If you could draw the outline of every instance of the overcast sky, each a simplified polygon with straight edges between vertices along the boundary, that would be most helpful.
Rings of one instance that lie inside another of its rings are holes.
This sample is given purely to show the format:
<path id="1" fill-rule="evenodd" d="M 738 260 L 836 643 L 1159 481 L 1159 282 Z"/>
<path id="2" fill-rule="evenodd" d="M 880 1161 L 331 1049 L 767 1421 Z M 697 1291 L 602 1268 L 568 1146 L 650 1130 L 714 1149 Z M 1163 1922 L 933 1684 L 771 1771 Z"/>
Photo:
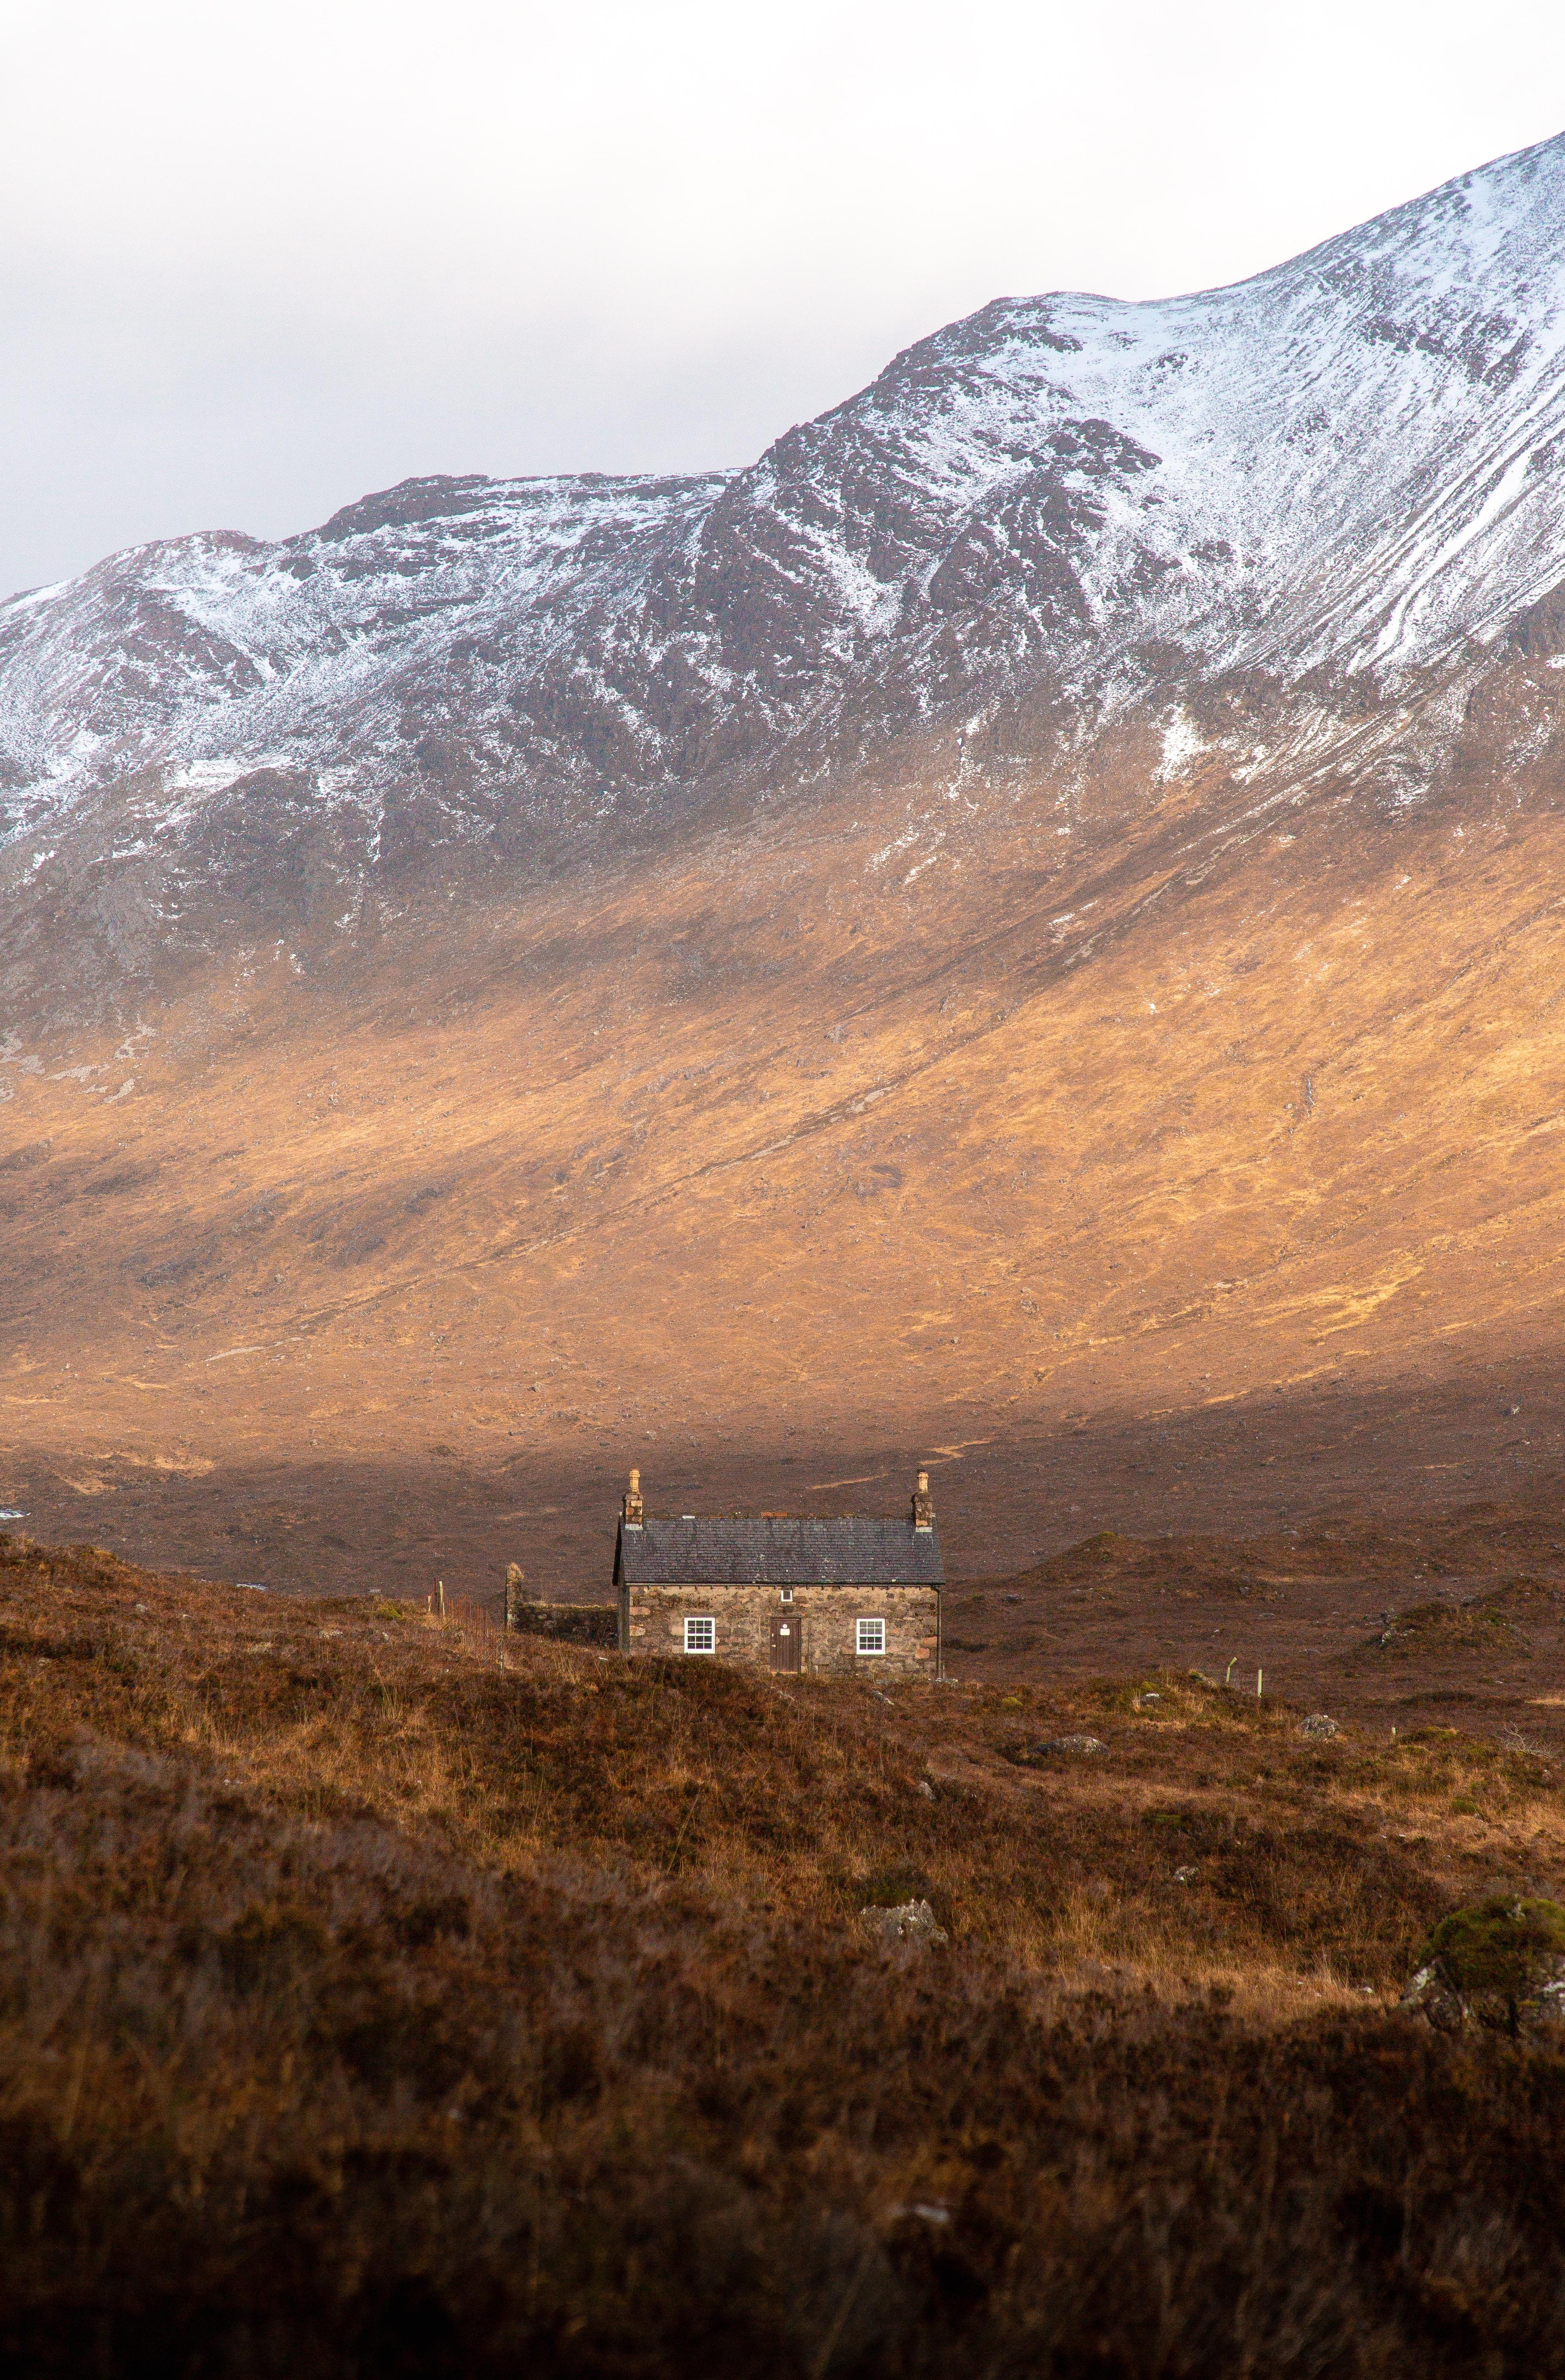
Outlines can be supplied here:
<path id="1" fill-rule="evenodd" d="M 476 0 L 0 0 L 0 590 L 68 575 L 119 546 L 215 525 L 272 536 L 310 525 L 364 491 L 420 472 L 679 468 L 750 461 L 775 435 L 862 386 L 898 347 L 1001 294 L 1083 286 L 1124 297 L 1164 295 L 1244 277 L 1471 166 L 1565 128 L 1565 7 L 1516 0 L 1502 12 L 1404 0 L 971 0 L 577 1 L 552 8 Z"/>

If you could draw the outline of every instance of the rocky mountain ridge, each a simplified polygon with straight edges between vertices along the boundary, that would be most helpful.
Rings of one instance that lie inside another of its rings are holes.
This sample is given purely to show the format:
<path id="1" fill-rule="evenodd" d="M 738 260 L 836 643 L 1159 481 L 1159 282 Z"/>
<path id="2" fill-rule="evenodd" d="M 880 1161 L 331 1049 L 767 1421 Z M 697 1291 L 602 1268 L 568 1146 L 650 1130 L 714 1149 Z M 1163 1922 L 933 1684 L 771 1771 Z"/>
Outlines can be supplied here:
<path id="1" fill-rule="evenodd" d="M 1071 295 L 998 301 L 904 352 L 861 395 L 783 437 L 748 470 L 687 478 L 414 480 L 346 507 L 319 529 L 273 545 L 224 531 L 140 548 L 0 606 L 0 856 L 12 898 L 68 896 L 72 865 L 145 881 L 144 862 L 233 876 L 304 832 L 332 839 L 329 892 L 350 919 L 366 882 L 414 852 L 477 838 L 525 861 L 542 837 L 595 838 L 633 820 L 656 828 L 723 786 L 809 784 L 931 731 L 958 737 L 970 773 L 1074 747 L 1138 705 L 1181 739 L 1181 705 L 1216 681 L 1265 682 L 1325 746 L 1353 715 L 1472 674 L 1507 636 L 1546 661 L 1565 642 L 1554 590 L 1565 575 L 1565 136 L 1473 173 L 1244 285 L 1146 305 Z M 178 911 L 178 883 L 158 877 L 165 918 Z"/>

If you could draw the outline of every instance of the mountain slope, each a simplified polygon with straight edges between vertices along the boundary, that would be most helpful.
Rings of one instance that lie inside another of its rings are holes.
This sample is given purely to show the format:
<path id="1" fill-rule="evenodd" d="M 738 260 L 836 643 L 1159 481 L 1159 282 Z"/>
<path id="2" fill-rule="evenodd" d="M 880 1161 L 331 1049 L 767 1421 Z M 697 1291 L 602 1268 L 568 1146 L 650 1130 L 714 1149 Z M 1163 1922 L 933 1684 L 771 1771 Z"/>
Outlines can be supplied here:
<path id="1" fill-rule="evenodd" d="M 1565 136 L 1474 174 L 1241 286 L 1146 306 L 1076 296 L 1000 301 L 901 355 L 864 394 L 782 440 L 747 472 L 691 480 L 416 481 L 346 508 L 320 530 L 271 547 L 227 534 L 136 550 L 68 586 L 14 599 L 0 613 L 0 744 L 12 838 L 61 831 L 86 793 L 134 780 L 141 836 L 188 837 L 203 804 L 239 776 L 273 771 L 296 807 L 362 809 L 361 864 L 385 858 L 381 834 L 419 789 L 450 832 L 526 827 L 559 814 L 577 832 L 637 795 L 671 798 L 805 755 L 862 758 L 917 722 L 1066 686 L 1095 718 L 1104 696 L 1256 668 L 1280 678 L 1426 668 L 1492 635 L 1559 580 L 1565 510 Z"/>
<path id="2" fill-rule="evenodd" d="M 543 1514 L 550 1575 L 594 1576 L 598 1543 L 580 1524 L 636 1452 L 689 1500 L 788 1492 L 873 1501 L 932 1447 L 959 1566 L 989 1567 L 1111 1517 L 1153 1529 L 1197 1491 L 1249 1528 L 1324 1497 L 1471 1494 L 1559 1464 L 1560 1047 L 1565 585 L 1565 140 L 1497 164 L 1243 287 L 1146 308 L 1082 297 L 1001 302 L 899 358 L 872 387 L 741 472 L 684 481 L 412 482 L 276 548 L 223 537 L 140 551 L 4 610 L 0 717 L 10 783 L 0 978 L 0 1413 L 18 1479 L 82 1483 L 100 1537 L 137 1480 L 202 1481 L 189 1558 L 261 1571 L 305 1524 L 288 1489 L 226 1555 L 236 1480 L 305 1463 L 357 1479 L 355 1539 L 426 1564 L 455 1524 L 427 1463 L 463 1461 L 490 1570 L 516 1514 Z M 350 1540 L 318 1515 L 297 1542 L 346 1559 Z"/>

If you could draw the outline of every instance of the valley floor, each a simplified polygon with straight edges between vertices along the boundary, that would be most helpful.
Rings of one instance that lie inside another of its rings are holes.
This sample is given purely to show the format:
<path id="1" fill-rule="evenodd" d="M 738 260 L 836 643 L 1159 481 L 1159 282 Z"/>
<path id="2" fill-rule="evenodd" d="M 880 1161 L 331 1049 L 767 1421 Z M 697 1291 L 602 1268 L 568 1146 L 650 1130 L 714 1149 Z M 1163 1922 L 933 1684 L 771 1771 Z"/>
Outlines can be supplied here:
<path id="1" fill-rule="evenodd" d="M 1498 1737 L 1509 1728 L 1547 1743 L 1565 1736 L 1565 1394 L 1552 1363 L 1523 1356 L 1375 1390 L 1330 1379 L 1168 1413 L 1096 1413 L 1037 1434 L 979 1409 L 929 1421 L 923 1438 L 826 1437 L 782 1429 L 767 1444 L 624 1440 L 655 1510 L 899 1510 L 920 1463 L 929 1465 L 949 1573 L 945 1628 L 952 1670 L 972 1682 L 1028 1683 L 1126 1674 L 1146 1667 L 1203 1668 L 1343 1716 L 1381 1735 L 1444 1719 Z M 507 1564 L 520 1564 L 530 1594 L 567 1600 L 608 1598 L 622 1472 L 608 1450 L 527 1450 L 482 1462 L 451 1448 L 376 1458 L 314 1453 L 246 1462 L 31 1447 L 0 1445 L 0 1501 L 26 1517 L 9 1525 L 48 1543 L 89 1538 L 120 1558 L 293 1596 L 333 1590 L 422 1604 L 437 1585 L 498 1613 Z M 1380 1645 L 1391 1613 L 1509 1595 L 1481 1626 L 1401 1630 Z"/>
<path id="2" fill-rule="evenodd" d="M 1025 1680 L 999 1637 L 979 1656 L 1011 1673 L 942 1688 L 774 1682 L 705 1665 L 643 1665 L 427 1618 L 394 1598 L 266 1597 L 13 1539 L 0 1542 L 0 2350 L 14 2372 L 118 2374 L 156 2362 L 167 2374 L 469 2373 L 877 2374 L 1544 2374 L 1558 2371 L 1565 2057 L 1481 2034 L 1444 2038 L 1394 2007 L 1420 1939 L 1441 1912 L 1488 1889 L 1565 1889 L 1565 1803 L 1547 1747 L 1413 1723 L 1392 1741 L 1370 1710 L 1327 1740 L 1300 1734 L 1301 1710 L 1156 1664 L 1116 1678 Z M 1508 1597 L 1488 1619 L 1430 1589 L 1412 1621 L 1460 1667 L 1469 1637 L 1551 1627 L 1547 1585 L 1519 1594 L 1498 1524 L 1468 1515 L 1441 1543 Z M 925 1898 L 948 1938 L 932 1949 L 880 1947 L 857 1912 Z M 1099 1539 L 1038 1576 L 1070 1597 L 1098 1566 L 1119 1594 L 1146 1555 Z M 1215 1560 L 1190 1539 L 1157 1556 L 1178 1593 Z M 1230 1580 L 1259 1569 L 1256 1547 L 1231 1549 Z"/>

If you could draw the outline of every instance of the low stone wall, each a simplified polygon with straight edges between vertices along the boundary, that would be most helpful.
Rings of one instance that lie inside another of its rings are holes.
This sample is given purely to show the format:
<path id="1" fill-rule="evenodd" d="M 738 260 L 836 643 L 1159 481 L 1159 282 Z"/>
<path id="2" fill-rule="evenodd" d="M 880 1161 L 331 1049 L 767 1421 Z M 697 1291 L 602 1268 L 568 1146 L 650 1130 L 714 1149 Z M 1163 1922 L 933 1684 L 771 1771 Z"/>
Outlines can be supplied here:
<path id="1" fill-rule="evenodd" d="M 807 1674 L 935 1677 L 939 1647 L 939 1593 L 931 1585 L 816 1585 L 796 1587 L 786 1605 L 776 1586 L 730 1585 L 682 1586 L 637 1585 L 623 1598 L 629 1654 L 722 1659 L 768 1670 L 772 1669 L 772 1621 L 786 1611 L 800 1633 L 802 1671 Z M 714 1620 L 715 1655 L 685 1655 L 685 1620 L 706 1616 Z M 855 1650 L 858 1619 L 880 1618 L 885 1625 L 885 1653 L 861 1656 Z"/>
<path id="2" fill-rule="evenodd" d="M 507 1593 L 504 1627 L 510 1632 L 544 1637 L 556 1641 L 609 1649 L 616 1648 L 619 1641 L 619 1615 L 613 1604 L 569 1604 L 519 1597 Z"/>

